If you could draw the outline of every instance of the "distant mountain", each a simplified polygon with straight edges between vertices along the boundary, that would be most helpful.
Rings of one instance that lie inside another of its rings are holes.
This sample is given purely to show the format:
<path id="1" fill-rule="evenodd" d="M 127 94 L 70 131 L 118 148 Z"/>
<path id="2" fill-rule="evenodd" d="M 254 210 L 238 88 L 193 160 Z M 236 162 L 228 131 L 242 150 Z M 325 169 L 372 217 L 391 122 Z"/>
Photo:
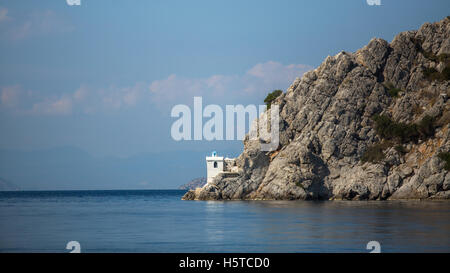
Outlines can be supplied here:
<path id="1" fill-rule="evenodd" d="M 2 178 L 0 178 L 0 191 L 15 191 L 20 190 L 20 188 L 11 182 L 8 181 Z"/>
<path id="2" fill-rule="evenodd" d="M 206 184 L 206 178 L 204 177 L 200 177 L 202 178 L 196 178 L 185 184 L 180 186 L 179 189 L 182 190 L 193 190 L 197 188 L 202 187 Z"/>
<path id="3" fill-rule="evenodd" d="M 196 177 L 200 174 L 206 173 L 205 156 L 209 151 L 180 151 L 145 153 L 124 158 L 114 157 L 95 157 L 80 149 L 72 147 L 60 147 L 48 149 L 30 151 L 10 150 L 0 150 L 0 174 L 16 184 L 23 190 L 86 190 L 109 189 L 175 189 L 179 187 L 181 181 L 186 181 L 186 177 Z"/>

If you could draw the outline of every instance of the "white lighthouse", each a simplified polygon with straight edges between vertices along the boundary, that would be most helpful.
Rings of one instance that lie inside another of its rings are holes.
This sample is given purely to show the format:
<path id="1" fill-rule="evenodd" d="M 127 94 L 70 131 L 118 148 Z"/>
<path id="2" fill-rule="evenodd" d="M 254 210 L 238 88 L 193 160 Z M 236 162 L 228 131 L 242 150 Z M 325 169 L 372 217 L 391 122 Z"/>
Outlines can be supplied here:
<path id="1" fill-rule="evenodd" d="M 233 177 L 237 175 L 238 173 L 238 168 L 236 165 L 236 160 L 235 158 L 231 158 L 219 156 L 218 155 L 216 151 L 213 151 L 211 155 L 206 157 L 207 169 L 207 183 L 209 183 L 213 181 L 214 177 L 215 177 L 220 173 L 221 173 L 226 177 Z"/>
<path id="2" fill-rule="evenodd" d="M 211 155 L 206 157 L 207 173 L 207 183 L 210 183 L 217 174 L 224 171 L 224 157 L 220 157 L 218 156 L 216 151 L 213 151 Z"/>

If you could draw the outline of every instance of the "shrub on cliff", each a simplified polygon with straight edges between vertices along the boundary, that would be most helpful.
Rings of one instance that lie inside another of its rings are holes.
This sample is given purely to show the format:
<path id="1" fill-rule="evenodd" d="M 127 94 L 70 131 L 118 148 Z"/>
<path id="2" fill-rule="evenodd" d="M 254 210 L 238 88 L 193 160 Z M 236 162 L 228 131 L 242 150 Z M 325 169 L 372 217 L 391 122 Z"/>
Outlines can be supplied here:
<path id="1" fill-rule="evenodd" d="M 388 148 L 391 147 L 397 143 L 395 147 L 396 151 L 403 154 L 408 152 L 401 144 L 411 141 L 416 141 L 420 138 L 425 139 L 434 135 L 436 126 L 433 118 L 427 115 L 426 114 L 418 124 L 408 124 L 392 121 L 388 116 L 382 115 L 376 115 L 372 118 L 375 123 L 375 129 L 380 138 L 384 141 L 377 143 L 371 146 L 369 146 L 361 158 L 361 162 L 369 162 L 376 163 L 384 159 L 384 155 L 383 151 Z"/>
<path id="2" fill-rule="evenodd" d="M 440 81 L 445 81 L 450 80 L 450 54 L 441 54 L 432 59 L 437 62 L 443 63 L 445 66 L 441 73 L 434 68 L 424 68 L 423 75 L 424 73 L 425 78 L 429 80 L 430 81 L 435 81 L 433 80 Z"/>
<path id="3" fill-rule="evenodd" d="M 389 95 L 389 96 L 394 98 L 398 97 L 399 93 L 399 92 L 403 91 L 400 89 L 395 87 L 391 82 L 387 82 L 385 85 L 386 88 Z"/>
<path id="4" fill-rule="evenodd" d="M 450 80 L 450 66 L 446 66 L 448 67 L 445 67 L 441 73 L 443 79 L 446 80 Z"/>
<path id="5" fill-rule="evenodd" d="M 267 109 L 270 109 L 271 105 L 272 102 L 284 92 L 281 90 L 274 90 L 274 91 L 268 94 L 264 101 L 266 103 L 267 107 Z"/>
<path id="6" fill-rule="evenodd" d="M 392 121 L 388 116 L 381 115 L 376 115 L 372 118 L 375 122 L 375 129 L 378 135 L 383 139 L 389 140 L 394 139 L 398 140 L 403 143 L 410 141 L 416 141 L 419 137 L 425 139 L 434 135 L 435 131 L 435 123 L 433 118 L 427 115 L 424 116 L 421 121 L 417 124 L 407 124 L 399 122 Z"/>
<path id="7" fill-rule="evenodd" d="M 381 138 L 390 140 L 391 139 L 396 139 L 401 141 L 402 143 L 410 141 L 417 140 L 419 133 L 417 129 L 417 125 L 413 124 L 408 124 L 396 122 L 392 121 L 388 116 L 381 115 L 376 115 L 372 118 L 375 122 L 375 129 L 377 133 Z"/>
<path id="8" fill-rule="evenodd" d="M 378 143 L 371 146 L 369 146 L 362 156 L 361 159 L 362 162 L 366 162 L 377 163 L 381 161 L 385 158 L 385 156 L 383 152 L 385 145 L 382 143 Z"/>
<path id="9" fill-rule="evenodd" d="M 445 166 L 443 167 L 447 170 L 450 170 L 450 153 L 448 152 L 442 152 L 438 154 L 438 157 L 445 162 Z"/>
<path id="10" fill-rule="evenodd" d="M 400 153 L 401 154 L 406 154 L 408 151 L 403 146 L 399 144 L 400 145 L 397 145 L 394 147 L 396 151 Z"/>
<path id="11" fill-rule="evenodd" d="M 431 117 L 427 115 L 425 115 L 423 119 L 418 123 L 417 128 L 418 131 L 421 136 L 421 137 L 426 138 L 430 137 L 434 135 L 435 131 L 434 119 Z"/>
<path id="12" fill-rule="evenodd" d="M 430 80 L 431 81 L 442 81 L 444 78 L 442 74 L 443 73 L 438 72 L 435 68 L 425 68 L 423 72 L 426 79 Z"/>

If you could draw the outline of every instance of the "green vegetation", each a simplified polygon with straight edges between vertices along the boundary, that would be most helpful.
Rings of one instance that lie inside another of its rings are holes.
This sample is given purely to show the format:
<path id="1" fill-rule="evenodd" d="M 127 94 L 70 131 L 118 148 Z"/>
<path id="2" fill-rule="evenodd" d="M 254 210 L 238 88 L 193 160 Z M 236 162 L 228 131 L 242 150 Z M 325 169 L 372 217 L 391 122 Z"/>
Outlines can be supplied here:
<path id="1" fill-rule="evenodd" d="M 412 141 L 416 141 L 420 138 L 426 138 L 434 135 L 435 129 L 434 119 L 427 115 L 417 124 L 407 124 L 399 122 L 394 122 L 387 116 L 374 115 L 373 119 L 375 122 L 375 129 L 377 133 L 382 139 L 399 141 L 401 143 Z"/>
<path id="2" fill-rule="evenodd" d="M 422 53 L 424 57 L 430 60 L 435 62 L 439 62 L 439 60 L 438 56 L 437 56 L 431 52 L 427 51 L 426 51 L 422 49 L 420 52 Z"/>
<path id="3" fill-rule="evenodd" d="M 413 38 L 411 41 L 414 43 L 416 48 L 423 56 L 431 61 L 438 63 L 443 63 L 445 66 L 442 72 L 437 71 L 435 68 L 425 68 L 423 73 L 424 73 L 425 78 L 431 81 L 441 81 L 450 80 L 450 54 L 445 53 L 436 55 L 429 51 L 425 51 L 422 47 L 422 40 Z"/>
<path id="4" fill-rule="evenodd" d="M 407 150 L 402 146 L 404 145 L 399 145 L 401 144 L 397 145 L 396 144 L 395 149 L 396 151 L 402 154 L 406 154 L 407 152 Z"/>
<path id="5" fill-rule="evenodd" d="M 300 188 L 304 189 L 303 184 L 302 186 L 301 182 L 297 181 L 296 183 L 295 181 L 296 186 L 300 187 Z"/>
<path id="6" fill-rule="evenodd" d="M 425 139 L 426 138 L 433 136 L 435 132 L 435 123 L 433 118 L 427 115 L 425 115 L 421 121 L 420 121 L 416 127 L 418 132 L 421 137 Z"/>
<path id="7" fill-rule="evenodd" d="M 399 92 L 403 91 L 400 89 L 395 87 L 392 83 L 388 82 L 385 84 L 385 88 L 386 88 L 389 95 L 389 96 L 394 98 L 398 97 L 399 93 Z"/>
<path id="8" fill-rule="evenodd" d="M 450 60 L 450 54 L 446 53 L 443 53 L 437 56 L 438 61 L 444 63 L 448 63 Z"/>
<path id="9" fill-rule="evenodd" d="M 441 73 L 434 68 L 425 68 L 423 73 L 424 73 L 425 78 L 431 81 L 443 81 L 450 80 L 450 54 L 441 54 L 437 56 L 431 53 L 424 53 L 424 56 L 429 59 L 435 62 L 439 62 L 445 64 L 445 66 Z"/>
<path id="10" fill-rule="evenodd" d="M 387 116 L 374 115 L 373 119 L 375 122 L 375 129 L 378 135 L 383 139 L 391 140 L 392 139 L 398 140 L 402 143 L 417 139 L 419 135 L 415 124 L 409 124 L 394 122 Z"/>
<path id="11" fill-rule="evenodd" d="M 424 51 L 422 47 L 422 43 L 423 43 L 421 39 L 411 38 L 411 41 L 414 45 L 417 51 L 422 52 Z"/>
<path id="12" fill-rule="evenodd" d="M 383 151 L 386 149 L 394 146 L 396 151 L 403 154 L 408 152 L 407 151 L 402 144 L 411 141 L 417 142 L 420 139 L 425 139 L 434 135 L 436 126 L 434 119 L 428 115 L 424 116 L 422 120 L 416 124 L 409 124 L 392 121 L 388 116 L 382 115 L 376 115 L 372 118 L 375 123 L 375 130 L 382 141 L 373 145 L 368 148 L 361 158 L 361 162 L 370 162 L 374 163 L 379 162 L 384 159 L 384 155 Z"/>
<path id="13" fill-rule="evenodd" d="M 450 170 L 450 153 L 448 152 L 442 152 L 438 154 L 438 157 L 445 162 L 445 166 L 443 167 L 447 170 Z"/>
<path id="14" fill-rule="evenodd" d="M 435 68 L 425 68 L 423 72 L 425 78 L 431 81 L 439 81 L 450 80 L 450 69 L 447 65 L 442 72 L 437 71 Z"/>
<path id="15" fill-rule="evenodd" d="M 267 107 L 267 109 L 270 109 L 271 105 L 272 102 L 284 92 L 281 90 L 274 90 L 274 91 L 268 94 L 264 101 L 266 103 Z"/>
<path id="16" fill-rule="evenodd" d="M 368 148 L 364 153 L 361 158 L 362 163 L 363 162 L 366 162 L 377 163 L 383 160 L 385 157 L 384 152 L 383 154 L 384 147 L 383 143 L 378 143 L 373 145 L 368 147 Z"/>
<path id="17" fill-rule="evenodd" d="M 446 80 L 450 80 L 450 65 L 447 65 L 443 70 L 441 73 L 443 79 Z"/>
<path id="18" fill-rule="evenodd" d="M 430 53 L 424 53 L 424 56 L 430 60 L 434 61 L 435 62 L 443 63 L 445 66 L 441 73 L 434 68 L 425 68 L 423 73 L 424 73 L 425 78 L 431 81 L 443 81 L 450 80 L 450 54 L 446 54 L 446 53 L 435 56 L 434 54 Z"/>
<path id="19" fill-rule="evenodd" d="M 394 147 L 397 152 L 403 154 L 409 152 L 404 148 L 403 144 L 411 141 L 416 142 L 420 139 L 426 139 L 432 137 L 435 133 L 436 128 L 450 123 L 450 113 L 444 112 L 441 117 L 433 118 L 427 115 L 422 118 L 419 122 L 411 124 L 393 121 L 388 116 L 382 115 L 374 115 L 372 118 L 374 122 L 374 127 L 376 132 L 382 141 L 373 145 L 368 148 L 361 158 L 362 162 L 371 162 L 375 163 L 384 159 L 384 155 L 383 151 L 388 148 Z M 423 73 L 425 78 L 430 81 L 445 81 L 450 80 L 450 54 L 442 54 L 436 55 L 429 51 L 425 51 L 422 47 L 423 40 L 413 38 L 412 40 L 417 50 L 427 59 L 436 63 L 444 64 L 444 68 L 441 73 L 436 69 L 432 67 L 424 68 Z M 390 82 L 386 82 L 384 85 L 389 95 L 394 98 L 398 96 L 401 89 L 397 88 Z M 446 161 L 446 169 L 450 169 L 450 153 L 442 153 L 438 156 L 442 159 Z M 434 92 L 429 94 L 425 92 L 421 95 L 426 98 L 433 104 L 436 99 Z M 418 105 L 413 105 L 413 113 L 420 116 L 424 110 Z"/>

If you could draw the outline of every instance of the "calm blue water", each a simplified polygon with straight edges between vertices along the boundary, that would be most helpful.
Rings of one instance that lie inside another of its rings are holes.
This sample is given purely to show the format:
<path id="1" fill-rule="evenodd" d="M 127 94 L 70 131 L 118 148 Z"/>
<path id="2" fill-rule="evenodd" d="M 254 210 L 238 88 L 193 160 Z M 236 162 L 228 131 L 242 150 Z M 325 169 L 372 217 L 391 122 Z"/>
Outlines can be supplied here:
<path id="1" fill-rule="evenodd" d="M 308 201 L 180 201 L 184 191 L 151 191 L 76 191 L 54 192 L 0 192 L 0 252 L 69 252 L 65 248 L 67 242 L 74 240 L 80 242 L 82 252 L 367 252 L 366 247 L 367 242 L 375 240 L 381 243 L 381 252 L 450 252 L 450 202 L 388 201 L 361 202 L 353 201 L 312 202 Z"/>

